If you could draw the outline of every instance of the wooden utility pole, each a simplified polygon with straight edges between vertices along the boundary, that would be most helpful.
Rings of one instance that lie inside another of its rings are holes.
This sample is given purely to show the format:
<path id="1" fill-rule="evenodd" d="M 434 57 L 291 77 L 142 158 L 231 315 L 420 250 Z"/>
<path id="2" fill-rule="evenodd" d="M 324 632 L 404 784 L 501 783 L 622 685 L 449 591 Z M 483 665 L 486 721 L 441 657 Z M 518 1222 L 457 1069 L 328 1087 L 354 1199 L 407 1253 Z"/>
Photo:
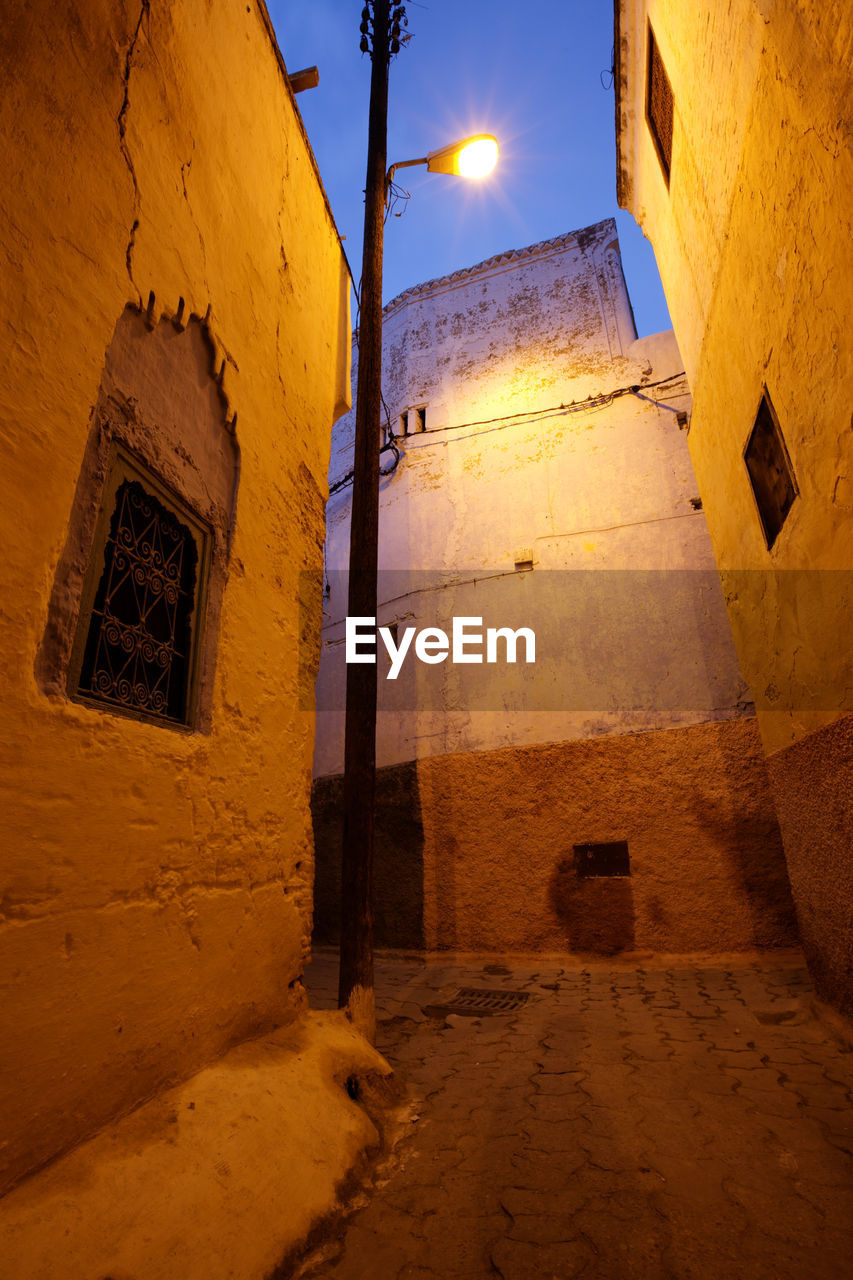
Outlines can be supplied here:
<path id="1" fill-rule="evenodd" d="M 377 617 L 377 579 L 381 391 L 383 233 L 386 194 L 388 77 L 391 49 L 391 0 L 372 0 L 372 56 L 362 273 L 358 337 L 358 369 L 349 570 L 348 616 Z M 372 1037 L 375 1025 L 373 993 L 373 864 L 375 789 L 377 664 L 351 664 L 347 666 L 342 871 L 339 1006 L 349 1008 L 353 1020 Z M 368 10 L 366 5 L 362 29 L 365 49 Z"/>

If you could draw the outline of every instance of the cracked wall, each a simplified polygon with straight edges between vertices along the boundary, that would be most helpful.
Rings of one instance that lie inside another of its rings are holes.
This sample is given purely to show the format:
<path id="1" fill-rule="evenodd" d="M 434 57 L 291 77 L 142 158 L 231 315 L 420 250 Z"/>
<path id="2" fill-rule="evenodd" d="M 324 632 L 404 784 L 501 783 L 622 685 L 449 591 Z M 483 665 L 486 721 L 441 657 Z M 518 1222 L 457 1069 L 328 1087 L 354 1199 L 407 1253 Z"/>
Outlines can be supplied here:
<path id="1" fill-rule="evenodd" d="M 3 1008 L 0 1187 L 4 1187 L 168 1083 L 184 1078 L 240 1040 L 286 1022 L 299 1012 L 311 912 L 312 841 L 308 803 L 314 718 L 299 706 L 299 645 L 316 662 L 318 616 L 305 627 L 297 606 L 301 572 L 320 573 L 330 426 L 349 401 L 348 275 L 340 244 L 266 15 L 256 3 L 39 3 L 6 6 L 0 37 L 4 98 L 0 123 L 7 177 L 0 199 L 0 268 L 4 285 L 0 430 L 4 444 L 1 728 L 4 773 L 0 945 Z M 124 404 L 123 432 L 136 431 L 133 448 L 152 448 L 155 470 L 216 528 L 219 579 L 210 620 L 204 712 L 194 733 L 127 719 L 67 699 L 62 647 L 76 621 L 77 587 L 102 476 L 97 445 L 105 398 Z M 148 362 L 148 382 L 135 380 L 133 346 L 170 343 L 178 364 Z M 222 482 L 211 481 L 205 450 L 235 453 Z M 209 416 L 186 417 L 176 400 L 211 406 Z"/>
<path id="2" fill-rule="evenodd" d="M 853 353 L 848 333 L 853 290 L 848 263 L 853 223 L 849 194 L 853 182 L 851 94 L 853 27 L 849 5 L 808 0 L 740 0 L 725 7 L 668 0 L 618 0 L 617 116 L 619 197 L 651 238 L 694 395 L 690 448 L 741 665 L 756 704 L 807 953 L 823 994 L 853 1009 L 853 834 L 844 779 L 849 777 L 849 729 L 835 723 L 853 713 L 853 659 L 849 639 L 853 584 L 853 436 L 851 432 Z M 743 456 L 765 387 L 775 408 L 799 491 L 778 538 L 768 550 Z M 666 188 L 644 116 L 646 21 L 651 22 L 672 86 L 675 103 L 671 178 Z"/>

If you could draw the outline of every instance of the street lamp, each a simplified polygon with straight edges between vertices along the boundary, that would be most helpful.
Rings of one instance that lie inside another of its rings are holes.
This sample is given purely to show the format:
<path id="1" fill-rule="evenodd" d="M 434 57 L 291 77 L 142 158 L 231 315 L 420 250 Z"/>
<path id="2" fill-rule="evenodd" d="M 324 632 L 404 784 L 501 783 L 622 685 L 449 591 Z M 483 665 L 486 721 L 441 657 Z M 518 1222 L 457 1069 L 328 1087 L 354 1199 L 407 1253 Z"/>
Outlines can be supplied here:
<path id="1" fill-rule="evenodd" d="M 387 175 L 387 186 L 389 186 L 397 169 L 426 163 L 428 171 L 471 178 L 484 177 L 494 169 L 498 156 L 498 143 L 496 138 L 489 134 L 476 134 L 429 153 L 426 157 L 396 163 L 389 168 Z"/>
<path id="2" fill-rule="evenodd" d="M 368 0 L 361 14 L 362 51 L 369 52 L 372 60 L 360 308 L 348 595 L 348 617 L 376 617 L 380 451 L 383 232 L 386 200 L 395 169 L 426 163 L 428 171 L 481 177 L 494 167 L 499 146 L 491 135 L 479 134 L 444 147 L 420 159 L 398 163 L 387 170 L 387 106 L 390 57 L 407 41 L 405 5 L 385 0 Z M 373 962 L 373 863 L 375 792 L 377 669 L 375 662 L 347 666 L 341 895 L 341 942 L 338 1004 L 365 1033 L 372 1037 L 375 1030 Z"/>

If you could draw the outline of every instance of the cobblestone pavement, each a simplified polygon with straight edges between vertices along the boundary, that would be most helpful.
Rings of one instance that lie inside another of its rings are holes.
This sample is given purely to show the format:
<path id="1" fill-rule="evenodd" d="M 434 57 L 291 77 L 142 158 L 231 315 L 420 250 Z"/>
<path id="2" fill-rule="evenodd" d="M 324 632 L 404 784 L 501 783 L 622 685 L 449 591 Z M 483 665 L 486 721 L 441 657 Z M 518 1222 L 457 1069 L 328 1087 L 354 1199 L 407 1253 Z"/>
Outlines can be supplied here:
<path id="1" fill-rule="evenodd" d="M 299 1274 L 336 1280 L 422 1280 L 493 1277 L 509 1280 L 695 1280 L 852 1280 L 853 1268 L 853 1052 L 812 1012 L 809 979 L 796 953 L 772 956 L 673 959 L 636 968 L 611 960 L 583 966 L 535 959 L 377 960 L 378 1044 L 405 1082 L 413 1119 L 365 1206 L 343 1221 L 338 1239 L 314 1255 Z M 447 1001 L 462 987 L 522 989 L 530 998 L 517 1014 L 475 1018 L 424 1014 L 424 1007 Z M 314 1005 L 329 1007 L 336 982 L 336 956 L 317 955 L 307 975 Z"/>

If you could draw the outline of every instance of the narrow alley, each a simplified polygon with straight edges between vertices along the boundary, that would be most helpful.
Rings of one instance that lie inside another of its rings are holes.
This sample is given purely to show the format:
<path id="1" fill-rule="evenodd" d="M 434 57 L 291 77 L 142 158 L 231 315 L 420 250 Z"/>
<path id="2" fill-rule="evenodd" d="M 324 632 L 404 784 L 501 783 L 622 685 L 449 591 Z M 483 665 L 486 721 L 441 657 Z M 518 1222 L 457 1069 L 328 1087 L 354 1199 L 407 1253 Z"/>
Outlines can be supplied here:
<path id="1" fill-rule="evenodd" d="M 836 0 L 546 0 L 531 10 L 505 0 L 2 0 L 0 352 L 0 1280 L 853 1280 L 853 271 L 853 3 Z"/>
<path id="2" fill-rule="evenodd" d="M 649 959 L 638 968 L 624 960 L 569 961 L 552 958 L 379 959 L 377 969 L 378 1044 L 404 1085 L 404 1135 L 376 1166 L 376 1185 L 350 1215 L 327 1228 L 321 1243 L 296 1272 L 301 1280 L 444 1280 L 498 1276 L 508 1280 L 707 1280 L 836 1280 L 849 1276 L 853 1250 L 852 1115 L 853 1059 L 849 1047 L 814 1008 L 810 981 L 797 951 L 746 955 Z M 464 989 L 521 993 L 518 1009 L 479 1017 L 454 1015 L 446 1006 Z M 338 958 L 331 950 L 316 955 L 307 975 L 314 1005 L 333 1006 Z"/>

